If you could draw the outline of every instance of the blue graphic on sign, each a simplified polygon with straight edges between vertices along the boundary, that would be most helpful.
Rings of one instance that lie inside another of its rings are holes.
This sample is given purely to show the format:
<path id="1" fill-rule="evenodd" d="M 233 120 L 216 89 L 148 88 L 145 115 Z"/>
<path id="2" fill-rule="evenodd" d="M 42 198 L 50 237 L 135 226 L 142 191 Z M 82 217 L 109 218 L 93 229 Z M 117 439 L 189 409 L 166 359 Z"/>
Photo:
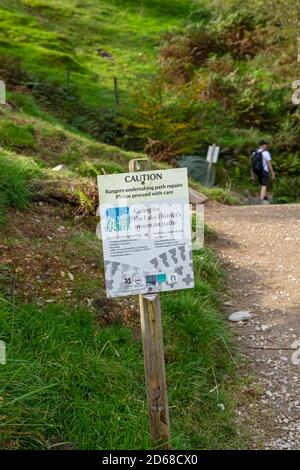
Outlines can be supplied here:
<path id="1" fill-rule="evenodd" d="M 107 231 L 111 232 L 115 231 L 116 232 L 127 230 L 129 229 L 130 225 L 130 220 L 129 207 L 117 207 L 115 208 L 110 208 L 106 210 L 106 215 L 107 221 L 106 225 Z"/>

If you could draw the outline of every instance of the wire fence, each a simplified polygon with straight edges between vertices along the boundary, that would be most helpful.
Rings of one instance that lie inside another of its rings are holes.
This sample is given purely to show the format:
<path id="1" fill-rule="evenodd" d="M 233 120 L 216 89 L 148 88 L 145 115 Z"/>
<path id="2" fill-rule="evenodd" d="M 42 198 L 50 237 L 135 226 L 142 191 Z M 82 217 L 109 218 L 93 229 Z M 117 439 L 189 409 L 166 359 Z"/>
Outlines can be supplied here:
<path id="1" fill-rule="evenodd" d="M 204 157 L 193 155 L 189 155 L 187 156 L 183 156 L 177 159 L 178 167 L 187 167 L 188 171 L 188 176 L 192 178 L 196 181 L 205 186 L 210 187 L 214 186 L 215 178 L 215 168 L 214 164 L 210 169 L 207 160 L 206 162 L 206 157 Z"/>

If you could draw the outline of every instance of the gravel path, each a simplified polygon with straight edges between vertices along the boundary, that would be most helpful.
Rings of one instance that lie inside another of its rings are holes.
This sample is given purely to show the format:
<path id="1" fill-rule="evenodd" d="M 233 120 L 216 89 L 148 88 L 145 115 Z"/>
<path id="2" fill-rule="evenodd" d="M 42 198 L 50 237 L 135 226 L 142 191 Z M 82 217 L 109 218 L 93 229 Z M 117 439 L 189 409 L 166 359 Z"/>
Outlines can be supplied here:
<path id="1" fill-rule="evenodd" d="M 237 414 L 239 421 L 250 428 L 254 435 L 252 448 L 275 449 L 300 449 L 300 205 L 272 205 L 231 207 L 211 204 L 206 207 L 205 218 L 208 225 L 216 230 L 219 236 L 216 245 L 229 275 L 232 294 L 231 302 L 225 302 L 224 309 L 227 314 L 240 310 L 247 310 L 254 314 L 251 320 L 233 324 L 241 345 L 241 351 L 250 361 L 254 378 L 253 400 L 239 407 Z"/>

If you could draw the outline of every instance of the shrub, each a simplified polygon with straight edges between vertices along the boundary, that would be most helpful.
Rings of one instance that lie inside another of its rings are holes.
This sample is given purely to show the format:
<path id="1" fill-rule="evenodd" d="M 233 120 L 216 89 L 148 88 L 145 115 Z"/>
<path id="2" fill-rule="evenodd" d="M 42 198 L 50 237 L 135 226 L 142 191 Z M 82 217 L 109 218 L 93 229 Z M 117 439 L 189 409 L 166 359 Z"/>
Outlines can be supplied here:
<path id="1" fill-rule="evenodd" d="M 125 134 L 123 144 L 127 145 L 136 150 L 142 150 L 144 146 L 144 152 L 154 159 L 160 161 L 164 160 L 171 162 L 177 155 L 188 154 L 194 151 L 199 139 L 199 131 L 202 121 L 204 110 L 201 102 L 199 102 L 198 95 L 195 90 L 185 89 L 182 94 L 175 95 L 169 92 L 165 82 L 159 74 L 151 80 L 149 83 L 133 92 L 134 106 L 123 113 L 122 121 Z"/>
<path id="2" fill-rule="evenodd" d="M 279 169 L 281 174 L 285 176 L 300 176 L 300 160 L 299 155 L 295 154 L 287 154 L 289 155 L 284 155 L 280 158 L 276 157 L 276 165 Z"/>
<path id="3" fill-rule="evenodd" d="M 273 191 L 273 197 L 276 202 L 281 203 L 285 203 L 300 202 L 300 176 L 293 177 L 289 177 L 280 177 L 276 180 Z"/>

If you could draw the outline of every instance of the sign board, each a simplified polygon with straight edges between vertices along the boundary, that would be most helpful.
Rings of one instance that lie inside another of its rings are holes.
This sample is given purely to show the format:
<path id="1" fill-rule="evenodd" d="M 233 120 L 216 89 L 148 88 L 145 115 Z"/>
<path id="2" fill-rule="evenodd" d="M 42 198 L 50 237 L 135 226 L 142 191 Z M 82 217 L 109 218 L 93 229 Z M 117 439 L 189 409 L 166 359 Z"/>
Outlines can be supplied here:
<path id="1" fill-rule="evenodd" d="M 0 105 L 5 105 L 6 103 L 6 89 L 5 82 L 1 80 L 0 81 Z"/>
<path id="2" fill-rule="evenodd" d="M 107 296 L 112 297 L 155 293 L 163 291 L 169 291 L 194 287 L 194 278 L 192 260 L 191 226 L 189 204 L 187 168 L 146 171 L 98 176 L 98 181 L 100 204 L 101 232 L 103 247 Z"/>
<path id="3" fill-rule="evenodd" d="M 210 145 L 212 146 L 209 146 L 206 160 L 210 163 L 217 163 L 220 149 L 220 147 L 214 145 Z"/>

